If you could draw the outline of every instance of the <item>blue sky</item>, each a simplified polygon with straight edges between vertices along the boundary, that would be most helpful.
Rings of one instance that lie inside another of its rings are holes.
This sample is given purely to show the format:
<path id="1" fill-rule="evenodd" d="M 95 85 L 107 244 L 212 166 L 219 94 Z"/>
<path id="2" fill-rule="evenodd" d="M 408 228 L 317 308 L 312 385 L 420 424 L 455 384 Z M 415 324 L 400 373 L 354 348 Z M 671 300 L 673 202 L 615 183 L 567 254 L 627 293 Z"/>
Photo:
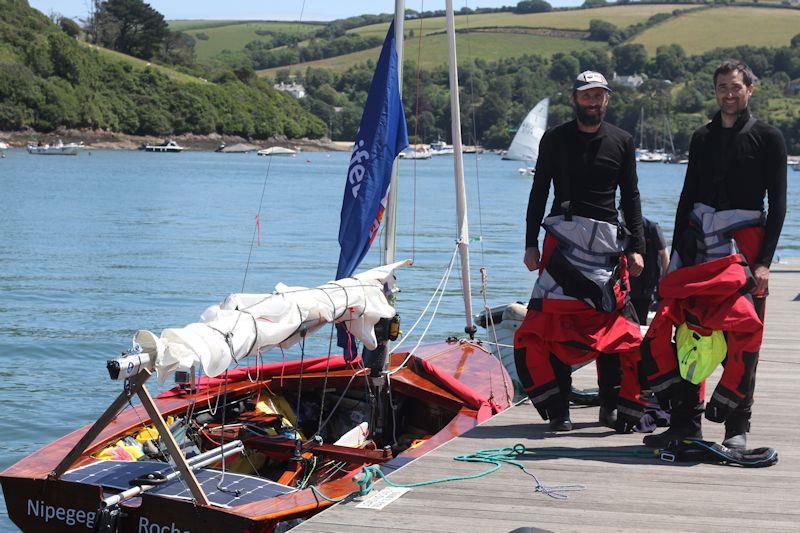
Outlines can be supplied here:
<path id="1" fill-rule="evenodd" d="M 374 0 L 367 2 L 355 0 L 306 0 L 304 9 L 302 0 L 227 0 L 223 1 L 207 0 L 151 0 L 147 2 L 164 15 L 167 19 L 282 20 L 298 20 L 303 9 L 303 20 L 329 20 L 367 13 L 383 13 L 394 12 L 394 0 Z M 28 0 L 31 6 L 47 14 L 53 11 L 72 18 L 85 18 L 91 0 Z M 454 6 L 457 10 L 464 6 L 497 7 L 504 5 L 515 5 L 518 0 L 454 0 Z M 423 2 L 425 10 L 444 9 L 445 0 Z M 549 0 L 553 6 L 579 5 L 582 0 Z M 423 3 L 419 0 L 406 0 L 406 8 L 419 10 Z"/>

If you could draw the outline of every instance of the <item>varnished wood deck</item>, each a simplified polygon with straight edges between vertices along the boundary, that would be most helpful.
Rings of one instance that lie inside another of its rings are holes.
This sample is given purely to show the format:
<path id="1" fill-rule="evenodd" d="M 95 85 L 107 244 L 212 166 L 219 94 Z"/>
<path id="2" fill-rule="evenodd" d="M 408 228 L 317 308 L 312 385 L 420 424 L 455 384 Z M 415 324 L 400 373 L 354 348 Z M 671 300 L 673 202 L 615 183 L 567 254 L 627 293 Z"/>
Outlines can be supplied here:
<path id="1" fill-rule="evenodd" d="M 333 506 L 292 530 L 308 532 L 372 532 L 376 530 L 428 532 L 508 532 L 529 527 L 558 531 L 800 531 L 800 266 L 774 265 L 771 274 L 765 337 L 762 347 L 749 447 L 772 446 L 779 451 L 780 462 L 771 468 L 751 469 L 705 464 L 670 464 L 653 458 L 621 457 L 523 459 L 524 464 L 546 485 L 583 484 L 585 491 L 572 493 L 568 501 L 558 501 L 534 492 L 533 480 L 514 467 L 504 466 L 502 470 L 483 478 L 416 488 L 380 511 L 355 508 L 358 500 Z M 566 452 L 590 449 L 616 453 L 641 449 L 641 434 L 619 435 L 597 424 L 597 408 L 572 408 L 573 432 L 552 435 L 528 402 L 510 409 L 390 475 L 395 482 L 406 483 L 482 471 L 485 465 L 454 462 L 451 457 L 485 448 L 503 447 L 521 443 L 530 448 L 563 447 Z M 723 426 L 703 420 L 705 439 L 722 441 Z M 582 387 L 594 386 L 594 373 L 585 369 L 575 374 L 575 385 Z M 710 380 L 709 395 L 718 379 L 717 375 Z"/>

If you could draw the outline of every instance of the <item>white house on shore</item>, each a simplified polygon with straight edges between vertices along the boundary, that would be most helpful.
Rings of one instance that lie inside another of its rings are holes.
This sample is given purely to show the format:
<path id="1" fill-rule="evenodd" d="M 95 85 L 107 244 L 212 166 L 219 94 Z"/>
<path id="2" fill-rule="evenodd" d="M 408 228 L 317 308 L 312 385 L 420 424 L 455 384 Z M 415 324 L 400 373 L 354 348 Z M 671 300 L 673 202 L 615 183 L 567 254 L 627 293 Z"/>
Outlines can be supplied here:
<path id="1" fill-rule="evenodd" d="M 631 88 L 636 89 L 644 83 L 648 78 L 646 74 L 619 75 L 615 71 L 611 82 L 627 87 Z"/>
<path id="2" fill-rule="evenodd" d="M 306 94 L 303 85 L 296 83 L 297 82 L 287 83 L 282 82 L 273 86 L 277 90 L 287 92 L 293 97 L 297 99 L 303 98 Z"/>

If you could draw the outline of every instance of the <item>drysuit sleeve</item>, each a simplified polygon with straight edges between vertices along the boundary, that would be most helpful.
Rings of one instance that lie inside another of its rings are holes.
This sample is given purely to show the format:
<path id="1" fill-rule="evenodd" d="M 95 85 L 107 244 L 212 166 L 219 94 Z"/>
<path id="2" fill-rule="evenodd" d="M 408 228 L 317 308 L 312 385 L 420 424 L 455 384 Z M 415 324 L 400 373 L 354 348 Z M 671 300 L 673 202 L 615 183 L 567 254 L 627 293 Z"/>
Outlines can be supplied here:
<path id="1" fill-rule="evenodd" d="M 765 160 L 764 176 L 768 197 L 768 211 L 763 242 L 756 263 L 769 267 L 772 261 L 782 229 L 785 217 L 787 205 L 787 152 L 783 137 L 779 130 L 771 128 L 765 148 L 767 152 Z"/>
<path id="2" fill-rule="evenodd" d="M 528 203 L 526 219 L 526 231 L 525 244 L 526 248 L 538 247 L 538 238 L 548 198 L 554 167 L 554 149 L 552 145 L 552 136 L 549 130 L 541 138 L 539 148 L 539 153 Z"/>
<path id="3" fill-rule="evenodd" d="M 621 167 L 622 171 L 619 182 L 622 207 L 625 214 L 625 220 L 631 235 L 631 242 L 627 251 L 645 254 L 645 243 L 641 210 L 640 195 L 638 188 L 638 178 L 636 172 L 635 150 L 630 136 L 625 143 L 625 150 Z"/>
<path id="4" fill-rule="evenodd" d="M 683 187 L 676 212 L 672 241 L 673 249 L 679 241 L 681 236 L 688 226 L 689 217 L 695 203 L 699 180 L 700 153 L 700 138 L 696 132 L 692 137 L 690 143 L 689 158 Z"/>

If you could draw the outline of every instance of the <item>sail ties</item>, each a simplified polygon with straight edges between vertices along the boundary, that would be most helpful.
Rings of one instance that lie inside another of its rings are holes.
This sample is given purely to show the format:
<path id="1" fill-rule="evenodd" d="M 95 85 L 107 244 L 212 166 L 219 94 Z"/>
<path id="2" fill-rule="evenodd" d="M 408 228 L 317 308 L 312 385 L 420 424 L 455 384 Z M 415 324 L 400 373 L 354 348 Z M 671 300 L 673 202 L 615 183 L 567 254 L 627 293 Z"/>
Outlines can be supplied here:
<path id="1" fill-rule="evenodd" d="M 394 269 L 408 264 L 407 260 L 362 272 L 352 277 L 334 281 L 314 288 L 289 286 L 279 283 L 272 294 L 231 294 L 220 304 L 209 307 L 201 316 L 200 321 L 181 328 L 167 328 L 158 336 L 146 330 L 138 331 L 133 340 L 154 358 L 159 381 L 163 383 L 175 371 L 193 367 L 202 368 L 207 375 L 214 377 L 225 371 L 231 363 L 238 362 L 246 356 L 262 353 L 275 347 L 286 348 L 295 344 L 327 323 L 344 323 L 348 330 L 371 350 L 378 346 L 373 327 L 380 319 L 393 317 L 396 309 L 388 303 L 383 287 L 393 276 Z"/>

